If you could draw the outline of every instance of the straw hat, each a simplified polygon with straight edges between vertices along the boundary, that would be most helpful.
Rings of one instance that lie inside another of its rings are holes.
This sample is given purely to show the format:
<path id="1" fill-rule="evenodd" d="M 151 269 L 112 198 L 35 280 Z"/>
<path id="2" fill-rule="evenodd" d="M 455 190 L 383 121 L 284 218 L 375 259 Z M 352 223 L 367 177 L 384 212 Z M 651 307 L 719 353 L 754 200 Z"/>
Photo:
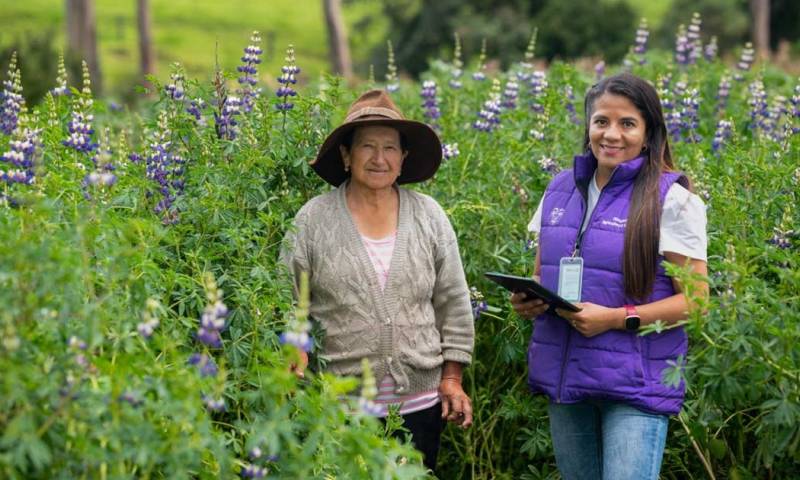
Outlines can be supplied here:
<path id="1" fill-rule="evenodd" d="M 339 147 L 346 135 L 359 126 L 379 125 L 392 127 L 398 130 L 404 138 L 408 153 L 402 165 L 402 172 L 397 179 L 398 184 L 412 183 L 427 180 L 434 175 L 442 160 L 442 148 L 439 138 L 432 128 L 423 123 L 406 119 L 385 91 L 381 90 L 370 90 L 359 97 L 351 106 L 343 123 L 326 138 L 311 166 L 319 176 L 332 185 L 338 186 L 350 176 L 345 170 Z"/>

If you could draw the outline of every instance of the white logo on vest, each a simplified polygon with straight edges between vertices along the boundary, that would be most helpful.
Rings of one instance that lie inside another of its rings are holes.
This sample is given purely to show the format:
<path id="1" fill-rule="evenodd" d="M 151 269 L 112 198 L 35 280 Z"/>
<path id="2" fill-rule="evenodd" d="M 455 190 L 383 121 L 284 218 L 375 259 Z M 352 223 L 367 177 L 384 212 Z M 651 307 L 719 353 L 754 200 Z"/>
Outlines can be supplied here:
<path id="1" fill-rule="evenodd" d="M 565 209 L 556 207 L 550 212 L 550 216 L 549 223 L 551 225 L 555 225 L 559 223 L 565 212 Z"/>

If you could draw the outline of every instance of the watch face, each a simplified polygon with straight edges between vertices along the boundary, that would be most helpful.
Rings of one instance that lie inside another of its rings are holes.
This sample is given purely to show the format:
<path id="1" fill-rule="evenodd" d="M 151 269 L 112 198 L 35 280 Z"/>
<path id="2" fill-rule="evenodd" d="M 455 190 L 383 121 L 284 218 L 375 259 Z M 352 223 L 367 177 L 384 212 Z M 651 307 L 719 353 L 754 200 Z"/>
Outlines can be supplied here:
<path id="1" fill-rule="evenodd" d="M 627 330 L 638 330 L 638 329 L 640 325 L 640 317 L 636 316 L 628 316 L 625 320 L 625 326 Z"/>

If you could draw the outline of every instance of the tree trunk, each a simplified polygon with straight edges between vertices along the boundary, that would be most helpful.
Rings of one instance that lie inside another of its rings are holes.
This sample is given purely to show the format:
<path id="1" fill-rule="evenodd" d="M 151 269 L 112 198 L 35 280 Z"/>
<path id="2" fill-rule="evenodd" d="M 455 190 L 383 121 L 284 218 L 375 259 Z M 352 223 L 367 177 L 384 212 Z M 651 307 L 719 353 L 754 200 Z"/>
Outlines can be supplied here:
<path id="1" fill-rule="evenodd" d="M 139 40 L 140 67 L 142 78 L 155 74 L 155 69 L 151 33 L 151 19 L 149 5 L 149 0 L 137 0 L 137 16 Z"/>
<path id="2" fill-rule="evenodd" d="M 749 0 L 753 25 L 752 30 L 753 42 L 757 55 L 762 59 L 768 59 L 770 55 L 769 41 L 770 39 L 770 7 L 769 0 Z"/>
<path id="3" fill-rule="evenodd" d="M 95 12 L 93 0 L 66 0 L 67 37 L 68 43 L 67 50 L 85 60 L 89 67 L 93 92 L 98 93 L 102 91 L 102 80 L 97 49 Z"/>
<path id="4" fill-rule="evenodd" d="M 322 0 L 328 34 L 330 57 L 333 71 L 348 80 L 352 78 L 352 66 L 349 49 L 347 41 L 347 36 L 342 18 L 340 0 Z"/>

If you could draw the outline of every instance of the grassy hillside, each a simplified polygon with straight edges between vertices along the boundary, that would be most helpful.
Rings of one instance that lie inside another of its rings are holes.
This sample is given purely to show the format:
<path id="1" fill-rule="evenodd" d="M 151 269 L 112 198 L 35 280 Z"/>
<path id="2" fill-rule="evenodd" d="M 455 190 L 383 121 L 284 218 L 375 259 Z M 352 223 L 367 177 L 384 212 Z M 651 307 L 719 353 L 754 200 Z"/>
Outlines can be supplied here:
<path id="1" fill-rule="evenodd" d="M 229 0 L 223 1 L 201 0 L 151 0 L 152 28 L 157 60 L 157 76 L 162 79 L 168 78 L 170 63 L 180 60 L 190 77 L 210 78 L 217 50 L 220 65 L 227 69 L 234 69 L 253 29 L 259 30 L 263 36 L 264 62 L 259 72 L 264 81 L 272 83 L 282 64 L 287 44 L 295 44 L 297 60 L 306 77 L 317 75 L 328 68 L 327 44 L 322 7 L 320 0 Z M 101 66 L 105 83 L 110 91 L 126 89 L 139 82 L 135 1 L 95 0 Z M 65 2 L 61 0 L 28 0 L 21 2 L 0 0 L 0 45 L 5 45 L 26 32 L 37 32 L 49 29 L 58 33 L 59 47 L 65 43 Z M 374 7 L 360 3 L 345 10 L 346 23 L 353 26 L 364 10 Z M 368 48 L 370 39 L 359 38 L 353 47 L 354 60 L 361 58 Z"/>

